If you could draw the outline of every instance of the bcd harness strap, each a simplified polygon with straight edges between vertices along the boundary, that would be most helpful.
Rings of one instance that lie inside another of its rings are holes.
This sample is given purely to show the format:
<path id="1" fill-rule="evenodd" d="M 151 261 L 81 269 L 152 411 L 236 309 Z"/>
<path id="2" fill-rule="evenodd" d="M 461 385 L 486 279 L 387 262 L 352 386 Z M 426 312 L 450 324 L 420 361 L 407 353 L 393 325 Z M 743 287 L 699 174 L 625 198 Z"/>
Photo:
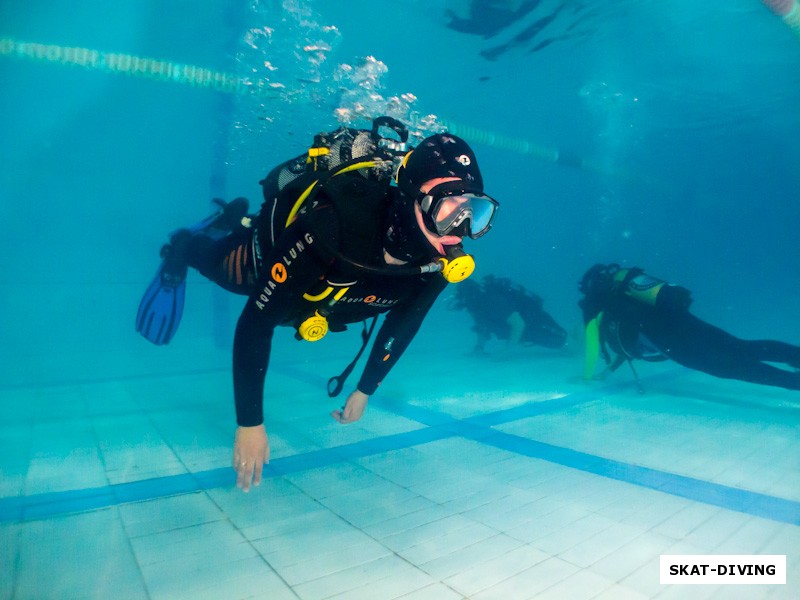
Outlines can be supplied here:
<path id="1" fill-rule="evenodd" d="M 377 166 L 382 162 L 378 159 L 365 161 L 361 159 L 358 159 L 345 163 L 335 170 L 312 182 L 301 194 L 295 202 L 290 211 L 285 224 L 285 228 L 292 224 L 297 217 L 299 211 L 305 201 L 312 193 L 320 183 L 335 176 L 356 170 L 372 168 Z M 309 152 L 315 149 L 311 148 Z"/>
<path id="2" fill-rule="evenodd" d="M 373 168 L 381 163 L 379 159 L 369 160 L 357 159 L 347 163 L 311 183 L 301 194 L 295 202 L 290 211 L 285 226 L 287 227 L 296 220 L 297 215 L 304 203 L 315 190 L 319 190 L 322 182 L 338 175 L 357 170 Z M 347 379 L 352 372 L 367 346 L 376 325 L 378 317 L 373 316 L 368 327 L 367 323 L 368 319 L 362 321 L 363 327 L 361 335 L 362 344 L 355 357 L 340 374 L 329 379 L 327 387 L 327 392 L 330 397 L 338 396 L 341 392 Z M 304 294 L 304 299 L 313 302 L 323 300 L 331 294 L 334 288 L 330 286 L 318 295 Z M 329 302 L 329 308 L 345 294 L 349 287 L 344 287 L 337 292 Z M 312 150 L 320 150 L 321 155 L 327 153 L 327 148 L 310 148 L 308 162 L 312 161 Z M 314 158 L 320 153 L 313 153 Z"/>
<path id="3" fill-rule="evenodd" d="M 366 319 L 362 322 L 363 326 L 361 335 L 362 339 L 362 345 L 354 358 L 343 371 L 340 375 L 332 377 L 328 380 L 327 389 L 329 397 L 334 397 L 340 394 L 347 379 L 353 370 L 357 362 L 363 353 L 369 341 L 377 322 L 378 317 L 374 315 L 368 328 Z"/>

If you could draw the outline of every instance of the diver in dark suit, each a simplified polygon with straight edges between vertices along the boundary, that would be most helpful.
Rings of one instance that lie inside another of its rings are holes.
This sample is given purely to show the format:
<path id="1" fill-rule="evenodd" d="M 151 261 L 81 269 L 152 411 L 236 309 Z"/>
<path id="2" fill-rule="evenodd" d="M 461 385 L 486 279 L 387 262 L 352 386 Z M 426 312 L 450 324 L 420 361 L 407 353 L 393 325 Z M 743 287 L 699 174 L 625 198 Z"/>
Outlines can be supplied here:
<path id="1" fill-rule="evenodd" d="M 563 347 L 567 340 L 567 333 L 543 308 L 543 299 L 508 279 L 488 275 L 479 283 L 472 280 L 466 280 L 457 287 L 455 297 L 448 307 L 458 310 L 466 310 L 472 318 L 474 323 L 472 328 L 477 337 L 475 351 L 483 354 L 486 350 L 486 345 L 493 337 L 507 342 L 511 345 L 518 344 L 526 346 L 537 345 L 555 349 Z"/>
<path id="2" fill-rule="evenodd" d="M 583 297 L 579 303 L 586 328 L 586 359 L 584 371 L 584 379 L 603 378 L 624 363 L 637 359 L 649 361 L 672 360 L 684 366 L 721 378 L 733 379 L 800 391 L 800 347 L 774 340 L 742 340 L 690 314 L 691 295 L 688 289 L 651 277 L 640 268 L 622 268 L 616 264 L 596 264 L 585 273 L 579 285 Z M 602 355 L 608 367 L 599 375 L 595 374 L 596 361 Z"/>

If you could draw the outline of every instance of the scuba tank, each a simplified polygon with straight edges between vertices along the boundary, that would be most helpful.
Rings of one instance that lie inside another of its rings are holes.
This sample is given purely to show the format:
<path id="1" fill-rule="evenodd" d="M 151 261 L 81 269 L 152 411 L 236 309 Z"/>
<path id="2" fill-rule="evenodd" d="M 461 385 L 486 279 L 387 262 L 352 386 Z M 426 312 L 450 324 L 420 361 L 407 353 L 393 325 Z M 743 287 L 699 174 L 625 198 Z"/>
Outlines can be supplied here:
<path id="1" fill-rule="evenodd" d="M 640 302 L 660 309 L 675 312 L 684 312 L 688 310 L 692 300 L 690 291 L 686 288 L 661 280 L 649 275 L 639 268 L 619 268 L 616 264 L 608 267 L 616 266 L 617 270 L 613 275 L 613 280 L 622 294 Z"/>

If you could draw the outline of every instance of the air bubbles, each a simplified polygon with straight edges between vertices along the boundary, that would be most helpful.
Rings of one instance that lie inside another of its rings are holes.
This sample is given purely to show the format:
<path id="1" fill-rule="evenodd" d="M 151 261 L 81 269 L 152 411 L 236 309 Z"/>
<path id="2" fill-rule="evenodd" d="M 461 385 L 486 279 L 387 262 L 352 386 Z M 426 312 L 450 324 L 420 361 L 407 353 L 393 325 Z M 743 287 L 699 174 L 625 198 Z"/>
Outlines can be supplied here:
<path id="1" fill-rule="evenodd" d="M 265 125 L 301 121 L 317 127 L 332 117 L 341 125 L 366 128 L 375 117 L 386 115 L 399 119 L 408 125 L 412 142 L 445 130 L 436 115 L 418 113 L 416 95 L 409 92 L 388 92 L 383 84 L 390 68 L 375 55 L 358 58 L 340 56 L 338 50 L 343 36 L 336 25 L 322 23 L 322 19 L 309 3 L 298 0 L 266 1 L 254 0 L 251 4 L 253 22 L 260 24 L 247 31 L 237 57 L 242 88 L 246 92 L 241 100 L 245 123 L 236 128 L 244 134 L 248 129 L 258 135 L 265 133 Z"/>

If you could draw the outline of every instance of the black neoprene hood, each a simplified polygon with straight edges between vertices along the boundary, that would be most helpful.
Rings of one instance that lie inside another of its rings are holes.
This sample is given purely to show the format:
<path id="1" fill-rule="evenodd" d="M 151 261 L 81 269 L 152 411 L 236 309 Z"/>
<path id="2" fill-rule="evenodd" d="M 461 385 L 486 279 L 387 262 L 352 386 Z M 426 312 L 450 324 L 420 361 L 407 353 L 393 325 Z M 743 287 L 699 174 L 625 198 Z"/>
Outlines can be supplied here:
<path id="1" fill-rule="evenodd" d="M 407 194 L 414 197 L 419 193 L 420 186 L 433 179 L 448 177 L 456 177 L 464 180 L 470 190 L 479 193 L 483 193 L 483 181 L 476 158 L 472 150 L 466 142 L 457 136 L 445 133 L 435 135 L 424 139 L 409 155 L 405 163 L 398 172 L 398 185 Z"/>

